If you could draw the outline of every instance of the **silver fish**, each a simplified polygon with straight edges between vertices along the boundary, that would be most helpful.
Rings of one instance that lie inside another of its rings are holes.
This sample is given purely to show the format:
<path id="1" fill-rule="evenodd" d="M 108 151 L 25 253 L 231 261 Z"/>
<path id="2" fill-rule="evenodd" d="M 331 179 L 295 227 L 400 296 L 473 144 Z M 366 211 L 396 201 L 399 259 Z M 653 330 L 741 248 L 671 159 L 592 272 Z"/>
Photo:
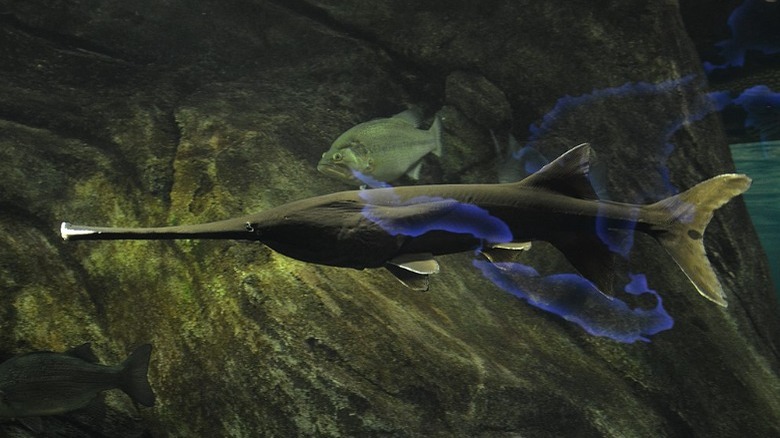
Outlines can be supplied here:
<path id="1" fill-rule="evenodd" d="M 358 183 L 373 186 L 395 180 L 405 174 L 413 179 L 418 180 L 423 157 L 430 153 L 441 157 L 441 122 L 438 115 L 428 130 L 419 129 L 421 118 L 419 109 L 413 108 L 389 118 L 382 118 L 359 124 L 340 135 L 333 143 L 330 149 L 323 154 L 317 168 L 321 173 L 352 183 Z"/>
<path id="2" fill-rule="evenodd" d="M 0 417 L 29 417 L 61 414 L 85 407 L 95 399 L 99 392 L 116 388 L 121 389 L 135 401 L 145 406 L 153 406 L 155 398 L 147 379 L 148 367 L 152 346 L 148 344 L 140 346 L 121 364 L 114 366 L 99 365 L 88 343 L 84 344 L 65 353 L 45 352 L 35 352 L 14 357 L 0 364 Z"/>

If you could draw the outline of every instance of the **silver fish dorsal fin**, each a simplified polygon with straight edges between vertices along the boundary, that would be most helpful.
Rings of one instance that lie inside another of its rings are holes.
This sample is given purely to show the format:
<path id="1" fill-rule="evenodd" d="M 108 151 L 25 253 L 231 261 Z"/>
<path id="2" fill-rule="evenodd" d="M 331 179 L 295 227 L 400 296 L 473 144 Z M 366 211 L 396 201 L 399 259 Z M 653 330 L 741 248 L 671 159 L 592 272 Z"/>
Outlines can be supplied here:
<path id="1" fill-rule="evenodd" d="M 395 119 L 399 119 L 407 123 L 416 128 L 420 127 L 422 120 L 422 113 L 419 107 L 412 107 L 408 109 L 391 117 L 391 118 Z"/>
<path id="2" fill-rule="evenodd" d="M 574 197 L 588 199 L 599 199 L 589 179 L 590 168 L 595 155 L 588 143 L 583 143 L 571 149 L 543 167 L 537 172 L 515 184 L 527 187 L 532 187 L 552 191 Z"/>

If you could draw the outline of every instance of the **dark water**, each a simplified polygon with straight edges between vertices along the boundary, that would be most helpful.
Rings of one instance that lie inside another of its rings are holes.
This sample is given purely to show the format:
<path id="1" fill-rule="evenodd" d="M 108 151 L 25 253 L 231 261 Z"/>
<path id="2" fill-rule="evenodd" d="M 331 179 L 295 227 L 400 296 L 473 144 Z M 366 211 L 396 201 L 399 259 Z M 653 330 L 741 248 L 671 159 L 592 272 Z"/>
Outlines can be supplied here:
<path id="1" fill-rule="evenodd" d="M 778 200 L 780 196 L 780 141 L 733 144 L 731 150 L 738 171 L 747 174 L 753 178 L 753 183 L 750 189 L 744 196 L 749 211 L 768 257 L 776 292 L 780 299 L 780 227 L 780 204 Z"/>

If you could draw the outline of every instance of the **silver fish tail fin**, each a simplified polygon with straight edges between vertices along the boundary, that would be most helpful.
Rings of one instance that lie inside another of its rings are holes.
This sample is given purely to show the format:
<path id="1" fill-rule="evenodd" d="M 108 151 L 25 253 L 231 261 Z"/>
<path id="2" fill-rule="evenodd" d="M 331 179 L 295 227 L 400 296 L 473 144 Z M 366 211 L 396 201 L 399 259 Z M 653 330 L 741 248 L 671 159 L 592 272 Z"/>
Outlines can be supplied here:
<path id="1" fill-rule="evenodd" d="M 667 216 L 664 225 L 659 227 L 655 236 L 696 288 L 702 296 L 722 306 L 727 307 L 724 291 L 707 257 L 703 243 L 703 237 L 705 229 L 713 217 L 714 211 L 735 197 L 743 193 L 750 187 L 751 179 L 745 175 L 735 174 L 723 174 L 702 182 L 681 193 L 645 207 L 655 213 Z"/>
<path id="2" fill-rule="evenodd" d="M 155 395 L 148 381 L 147 377 L 150 358 L 152 348 L 152 344 L 144 344 L 135 349 L 123 363 L 121 367 L 119 387 L 136 402 L 142 405 L 149 407 L 153 406 L 155 402 Z"/>

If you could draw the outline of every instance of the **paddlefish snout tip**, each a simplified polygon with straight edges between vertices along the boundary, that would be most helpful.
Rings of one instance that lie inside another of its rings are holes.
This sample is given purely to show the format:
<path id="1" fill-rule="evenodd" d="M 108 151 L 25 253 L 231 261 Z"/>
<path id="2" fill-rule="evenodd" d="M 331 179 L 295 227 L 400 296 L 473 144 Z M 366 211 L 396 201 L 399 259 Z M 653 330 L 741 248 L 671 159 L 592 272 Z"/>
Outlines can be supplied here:
<path id="1" fill-rule="evenodd" d="M 68 222 L 62 222 L 60 228 L 60 232 L 62 239 L 67 241 L 74 236 L 80 236 L 99 233 L 97 231 L 84 227 L 75 226 Z"/>
<path id="2" fill-rule="evenodd" d="M 60 228 L 60 233 L 63 240 L 68 240 L 69 234 L 70 223 L 66 222 L 62 222 Z"/>

